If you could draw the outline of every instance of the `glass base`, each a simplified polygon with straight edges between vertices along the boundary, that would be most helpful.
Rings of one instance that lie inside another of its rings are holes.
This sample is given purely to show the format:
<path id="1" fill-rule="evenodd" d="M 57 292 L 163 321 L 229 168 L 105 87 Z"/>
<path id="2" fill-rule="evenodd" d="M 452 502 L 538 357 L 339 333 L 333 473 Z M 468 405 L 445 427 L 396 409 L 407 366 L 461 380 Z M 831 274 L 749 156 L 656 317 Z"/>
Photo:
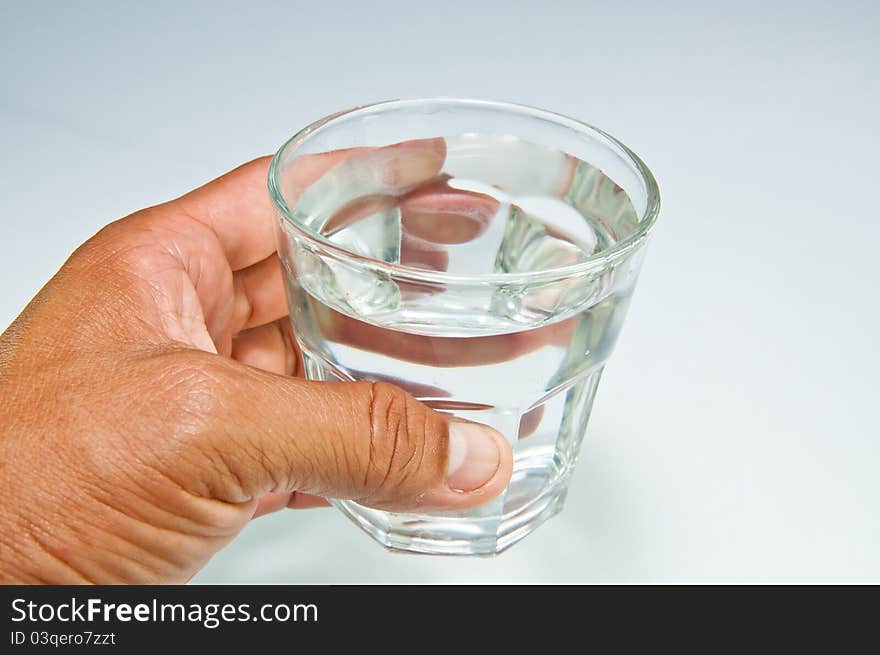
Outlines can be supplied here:
<path id="1" fill-rule="evenodd" d="M 544 522 L 561 511 L 566 497 L 571 467 L 557 468 L 551 465 L 552 474 L 548 476 L 548 458 L 532 455 L 529 460 L 516 460 L 511 487 L 520 491 L 518 499 L 508 494 L 468 513 L 396 514 L 362 506 L 352 501 L 332 500 L 332 504 L 375 540 L 389 550 L 399 552 L 441 555 L 468 555 L 489 556 L 499 554 L 528 535 Z"/>

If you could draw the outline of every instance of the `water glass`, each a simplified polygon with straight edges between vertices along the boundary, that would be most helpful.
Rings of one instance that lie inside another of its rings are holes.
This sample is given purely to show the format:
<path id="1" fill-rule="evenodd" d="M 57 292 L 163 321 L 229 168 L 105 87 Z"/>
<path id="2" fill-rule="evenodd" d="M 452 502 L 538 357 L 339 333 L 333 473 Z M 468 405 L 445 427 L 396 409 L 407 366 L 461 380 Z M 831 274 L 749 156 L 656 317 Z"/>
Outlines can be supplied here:
<path id="1" fill-rule="evenodd" d="M 503 495 L 473 510 L 408 514 L 380 511 L 346 499 L 331 502 L 378 542 L 391 549 L 434 554 L 495 554 L 514 544 L 562 508 L 603 369 L 619 334 L 640 268 L 646 239 L 659 211 L 659 194 L 653 175 L 636 155 L 610 135 L 583 123 L 541 109 L 481 100 L 426 99 L 385 102 L 348 110 L 319 120 L 293 136 L 276 154 L 269 173 L 270 194 L 278 210 L 278 247 L 285 269 L 291 320 L 309 379 L 386 381 L 400 386 L 434 409 L 494 427 L 507 437 L 514 454 L 514 475 Z"/>

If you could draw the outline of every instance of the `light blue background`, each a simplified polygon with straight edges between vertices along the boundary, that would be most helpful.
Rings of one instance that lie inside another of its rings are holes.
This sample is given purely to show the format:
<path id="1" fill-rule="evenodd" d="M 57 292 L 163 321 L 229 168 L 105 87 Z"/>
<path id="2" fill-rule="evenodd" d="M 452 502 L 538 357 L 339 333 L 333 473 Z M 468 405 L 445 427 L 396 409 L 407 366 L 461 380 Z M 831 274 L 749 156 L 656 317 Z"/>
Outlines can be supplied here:
<path id="1" fill-rule="evenodd" d="M 641 154 L 659 178 L 665 202 L 627 323 L 603 382 L 566 511 L 499 559 L 461 560 L 386 554 L 335 511 L 286 512 L 258 520 L 197 577 L 200 582 L 559 582 L 880 581 L 880 423 L 877 419 L 880 221 L 877 208 L 880 4 L 869 2 L 738 2 L 734 3 L 676 2 L 472 2 L 4 2 L 0 11 L 0 280 L 0 325 L 9 323 L 76 245 L 113 218 L 175 196 L 250 158 L 270 152 L 302 125 L 339 108 L 389 97 L 456 95 L 514 100 L 574 115 L 609 131 Z"/>

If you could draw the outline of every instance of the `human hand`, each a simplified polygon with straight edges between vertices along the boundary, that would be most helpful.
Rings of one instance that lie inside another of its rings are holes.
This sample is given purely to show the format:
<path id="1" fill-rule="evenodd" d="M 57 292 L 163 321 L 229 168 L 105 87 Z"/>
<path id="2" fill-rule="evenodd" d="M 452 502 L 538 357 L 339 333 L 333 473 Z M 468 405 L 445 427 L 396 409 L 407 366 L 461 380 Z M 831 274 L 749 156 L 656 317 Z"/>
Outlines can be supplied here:
<path id="1" fill-rule="evenodd" d="M 501 492 L 512 474 L 510 447 L 499 433 L 431 410 L 388 383 L 324 383 L 299 379 L 300 363 L 287 319 L 280 262 L 274 252 L 273 211 L 264 188 L 268 160 L 260 158 L 175 201 L 143 210 L 109 225 L 79 249 L 0 338 L 0 579 L 11 582 L 185 582 L 255 516 L 284 507 L 308 507 L 323 503 L 321 497 L 345 498 L 383 509 L 463 509 L 477 506 Z"/>

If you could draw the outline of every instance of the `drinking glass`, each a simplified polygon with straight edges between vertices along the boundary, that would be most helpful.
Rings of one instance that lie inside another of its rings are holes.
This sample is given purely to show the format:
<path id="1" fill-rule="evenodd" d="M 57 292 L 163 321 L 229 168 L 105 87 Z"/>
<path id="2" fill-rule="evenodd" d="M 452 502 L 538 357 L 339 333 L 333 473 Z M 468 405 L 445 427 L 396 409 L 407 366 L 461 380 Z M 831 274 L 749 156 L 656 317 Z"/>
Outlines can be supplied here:
<path id="1" fill-rule="evenodd" d="M 275 155 L 269 173 L 269 191 L 278 211 L 278 252 L 284 264 L 292 325 L 309 379 L 386 381 L 396 384 L 436 410 L 492 426 L 506 436 L 514 453 L 513 476 L 504 494 L 472 511 L 408 513 L 383 512 L 346 499 L 331 502 L 377 541 L 390 549 L 435 554 L 495 554 L 514 544 L 562 508 L 602 371 L 620 330 L 638 274 L 648 234 L 659 212 L 659 194 L 653 175 L 631 150 L 604 132 L 573 119 L 531 107 L 482 100 L 422 99 L 376 103 L 327 116 L 297 133 Z"/>

